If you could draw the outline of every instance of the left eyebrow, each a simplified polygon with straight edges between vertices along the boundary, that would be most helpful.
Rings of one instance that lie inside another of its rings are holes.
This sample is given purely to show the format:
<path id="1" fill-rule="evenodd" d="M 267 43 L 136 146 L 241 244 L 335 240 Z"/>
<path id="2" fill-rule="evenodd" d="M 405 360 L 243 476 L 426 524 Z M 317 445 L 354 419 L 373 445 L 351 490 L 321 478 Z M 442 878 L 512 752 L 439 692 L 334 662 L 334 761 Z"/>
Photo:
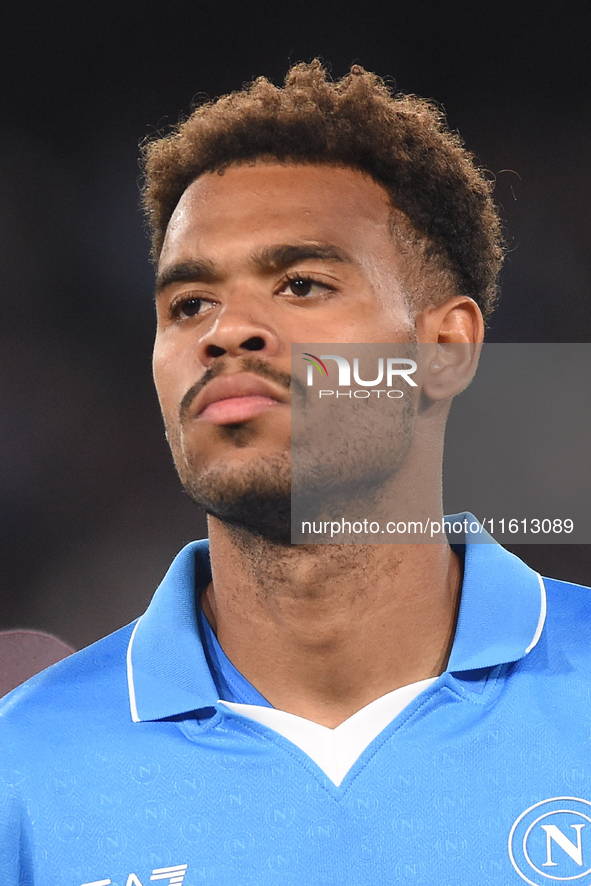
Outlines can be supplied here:
<path id="1" fill-rule="evenodd" d="M 286 244 L 266 247 L 252 254 L 251 260 L 257 269 L 264 274 L 283 270 L 299 262 L 311 260 L 319 260 L 339 263 L 354 264 L 353 258 L 345 251 L 331 244 L 313 243 L 297 245 Z"/>

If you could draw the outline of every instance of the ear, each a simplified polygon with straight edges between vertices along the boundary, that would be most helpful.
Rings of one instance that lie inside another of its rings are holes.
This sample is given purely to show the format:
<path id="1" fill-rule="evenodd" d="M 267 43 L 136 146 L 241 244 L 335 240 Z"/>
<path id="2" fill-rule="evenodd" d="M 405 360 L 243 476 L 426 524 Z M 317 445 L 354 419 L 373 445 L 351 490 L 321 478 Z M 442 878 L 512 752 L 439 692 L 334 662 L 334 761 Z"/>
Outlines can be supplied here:
<path id="1" fill-rule="evenodd" d="M 481 345 L 484 337 L 484 323 L 482 314 L 476 302 L 465 296 L 458 296 L 436 307 L 429 308 L 417 315 L 416 325 L 423 367 L 423 394 L 431 400 L 444 400 L 454 396 L 466 388 L 472 379 L 477 368 Z"/>
<path id="2" fill-rule="evenodd" d="M 480 309 L 474 300 L 466 296 L 457 296 L 435 307 L 430 307 L 417 314 L 416 321 L 417 336 L 420 343 L 454 343 L 466 342 L 481 343 L 484 338 L 484 321 Z"/>

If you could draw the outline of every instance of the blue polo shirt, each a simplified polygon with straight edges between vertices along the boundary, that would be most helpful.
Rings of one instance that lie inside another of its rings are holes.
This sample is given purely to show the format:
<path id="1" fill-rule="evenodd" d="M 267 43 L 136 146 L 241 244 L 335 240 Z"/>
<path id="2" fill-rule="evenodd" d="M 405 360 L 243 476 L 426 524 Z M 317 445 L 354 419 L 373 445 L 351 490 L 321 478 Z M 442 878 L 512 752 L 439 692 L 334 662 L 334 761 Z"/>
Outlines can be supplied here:
<path id="1" fill-rule="evenodd" d="M 541 577 L 497 544 L 472 543 L 469 537 L 464 549 L 464 575 L 458 623 L 448 669 L 377 735 L 337 787 L 304 752 L 274 731 L 217 703 L 220 697 L 245 703 L 268 704 L 203 633 L 194 596 L 211 581 L 207 542 L 191 543 L 177 557 L 140 620 L 47 670 L 7 696 L 0 705 L 0 883 L 4 886 L 143 886 L 154 882 L 192 886 L 390 886 L 395 883 L 425 886 L 470 886 L 566 883 L 591 885 L 591 769 L 590 590 Z"/>

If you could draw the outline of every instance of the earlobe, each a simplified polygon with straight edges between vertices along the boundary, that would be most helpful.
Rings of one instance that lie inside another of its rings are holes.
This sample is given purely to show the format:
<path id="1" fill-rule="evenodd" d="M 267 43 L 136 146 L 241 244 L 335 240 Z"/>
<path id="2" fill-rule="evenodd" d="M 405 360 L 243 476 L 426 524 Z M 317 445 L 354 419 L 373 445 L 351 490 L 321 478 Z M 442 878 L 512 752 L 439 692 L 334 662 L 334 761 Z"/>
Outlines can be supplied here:
<path id="1" fill-rule="evenodd" d="M 423 346 L 425 361 L 423 371 L 423 394 L 431 400 L 443 400 L 451 398 L 466 388 L 472 380 L 477 368 L 481 347 L 481 343 L 468 342 L 441 342 L 435 345 Z"/>

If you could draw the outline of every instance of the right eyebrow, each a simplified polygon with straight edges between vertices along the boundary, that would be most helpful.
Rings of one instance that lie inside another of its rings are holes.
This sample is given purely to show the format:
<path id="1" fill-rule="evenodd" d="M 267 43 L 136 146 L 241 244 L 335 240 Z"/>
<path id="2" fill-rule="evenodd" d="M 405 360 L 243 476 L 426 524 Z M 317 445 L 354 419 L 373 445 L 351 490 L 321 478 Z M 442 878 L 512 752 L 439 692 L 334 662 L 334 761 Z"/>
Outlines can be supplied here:
<path id="1" fill-rule="evenodd" d="M 175 264 L 165 268 L 157 275 L 155 287 L 155 296 L 158 297 L 165 288 L 175 283 L 215 283 L 220 281 L 220 275 L 211 263 L 205 260 L 186 260 L 186 261 Z"/>

